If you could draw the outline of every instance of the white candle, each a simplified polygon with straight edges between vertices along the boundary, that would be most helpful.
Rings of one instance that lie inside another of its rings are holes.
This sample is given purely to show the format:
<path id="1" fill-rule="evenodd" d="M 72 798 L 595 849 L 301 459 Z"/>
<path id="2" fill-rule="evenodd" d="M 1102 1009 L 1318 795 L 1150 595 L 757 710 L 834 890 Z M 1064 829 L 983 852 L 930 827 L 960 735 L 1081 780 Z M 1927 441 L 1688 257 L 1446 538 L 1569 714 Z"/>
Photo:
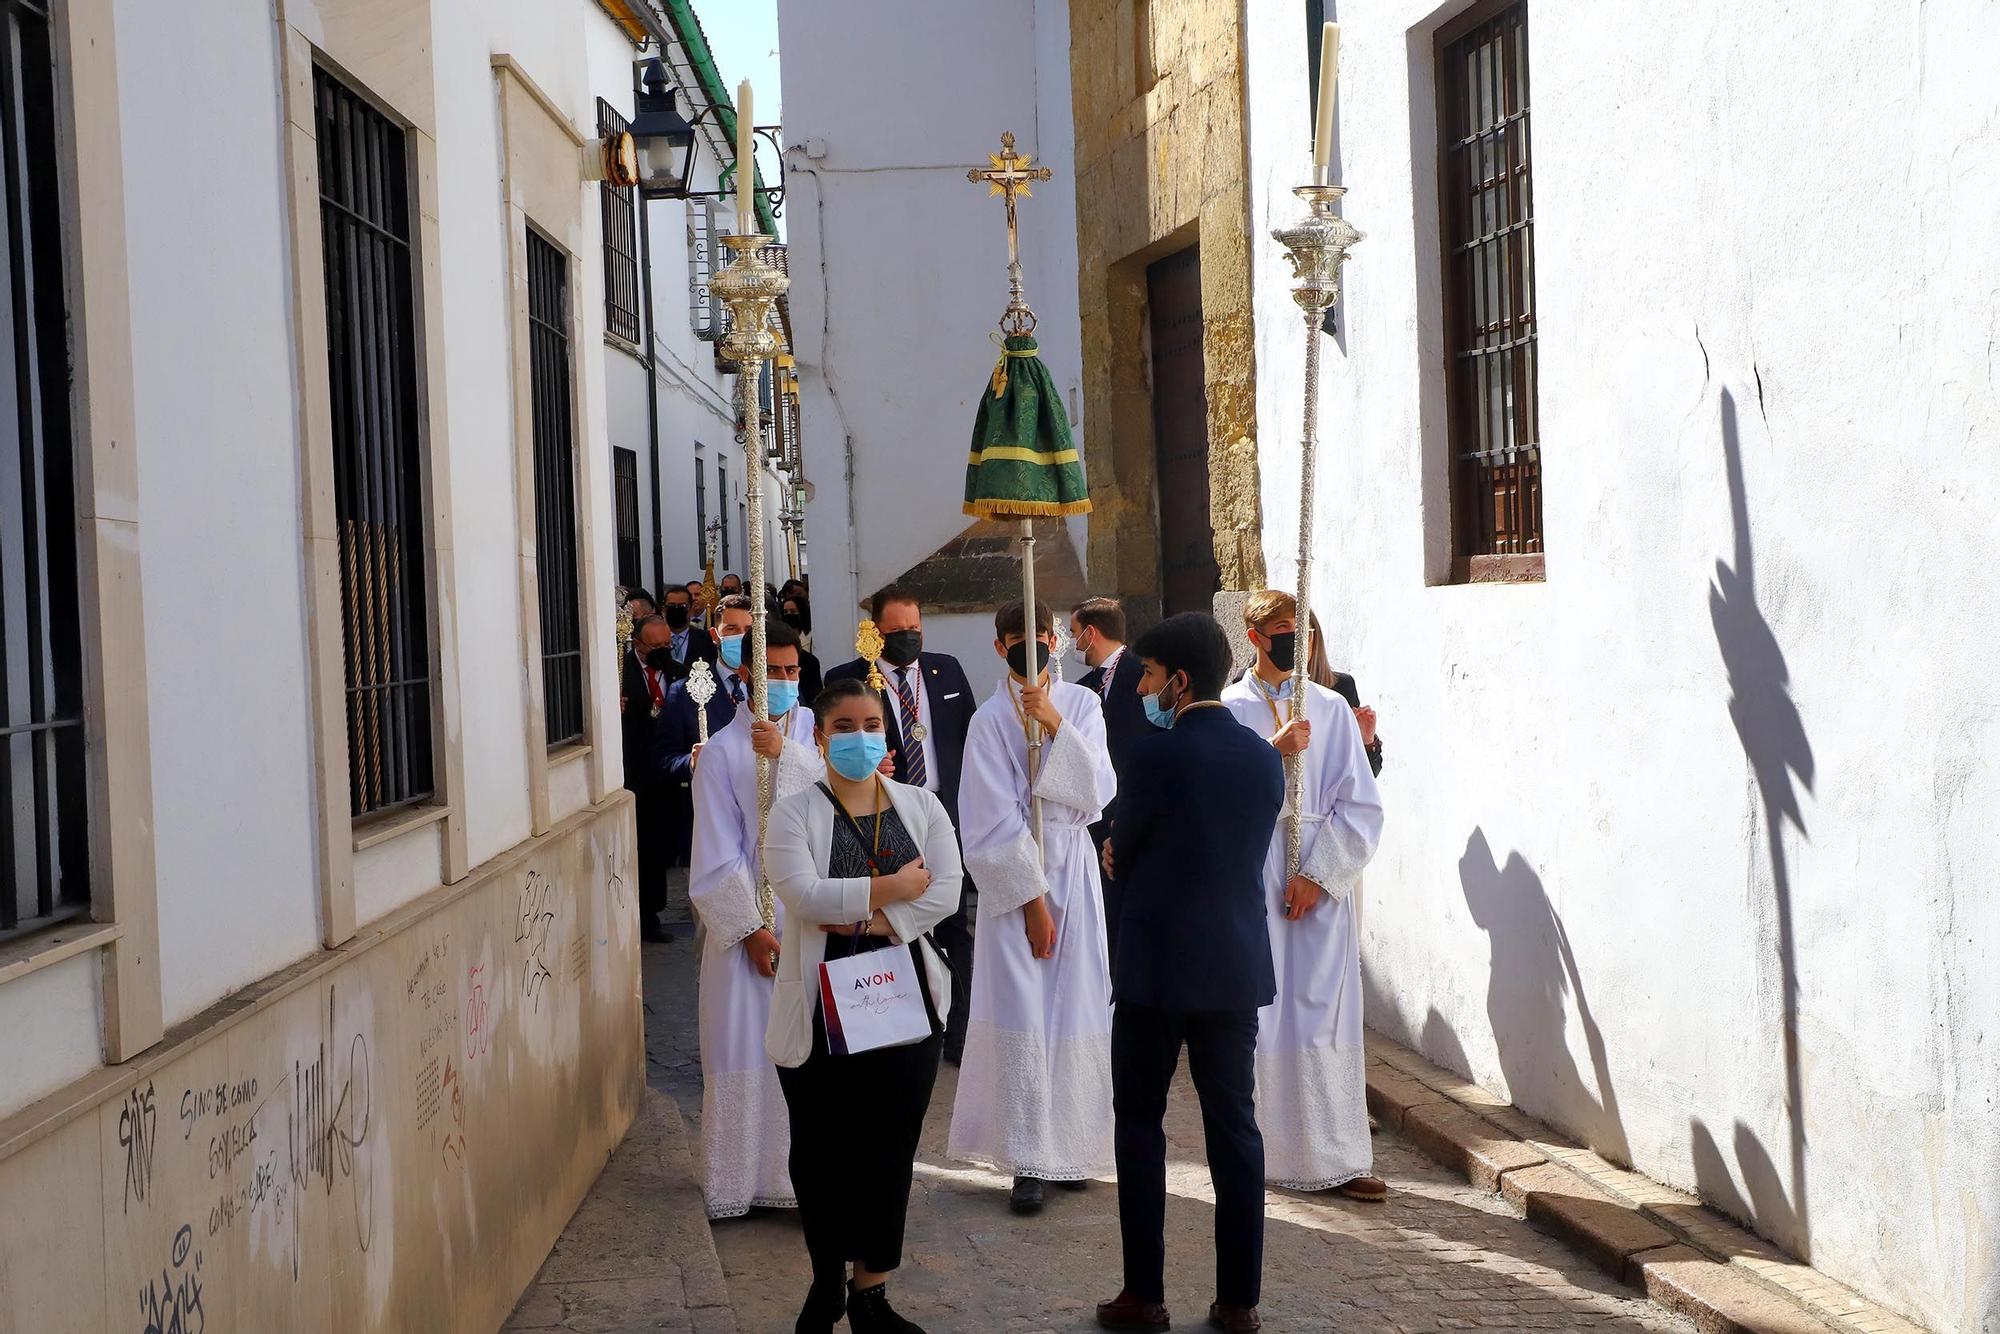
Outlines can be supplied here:
<path id="1" fill-rule="evenodd" d="M 1332 139 L 1334 95 L 1336 90 L 1339 43 L 1339 31 L 1337 23 L 1327 22 L 1323 26 L 1319 74 L 1319 83 L 1313 159 L 1316 168 L 1329 165 Z"/>
<path id="2" fill-rule="evenodd" d="M 753 188 L 756 172 L 754 154 L 752 86 L 746 78 L 739 85 L 737 100 L 736 182 L 737 186 L 737 234 L 749 236 L 755 229 L 755 216 L 753 202 Z"/>

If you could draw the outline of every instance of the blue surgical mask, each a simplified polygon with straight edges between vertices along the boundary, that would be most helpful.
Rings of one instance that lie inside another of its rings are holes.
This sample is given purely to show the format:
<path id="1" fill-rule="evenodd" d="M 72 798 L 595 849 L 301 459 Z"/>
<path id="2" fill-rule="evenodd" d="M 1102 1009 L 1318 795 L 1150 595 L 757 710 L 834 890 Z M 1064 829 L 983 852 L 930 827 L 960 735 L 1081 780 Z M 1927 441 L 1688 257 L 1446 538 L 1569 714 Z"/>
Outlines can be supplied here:
<path id="1" fill-rule="evenodd" d="M 723 665 L 732 670 L 740 668 L 743 663 L 746 635 L 740 634 L 722 637 L 719 641 L 719 656 Z"/>
<path id="2" fill-rule="evenodd" d="M 827 757 L 834 770 L 851 781 L 860 781 L 877 771 L 888 752 L 886 735 L 881 732 L 853 732 L 832 735 L 828 740 Z"/>
<path id="3" fill-rule="evenodd" d="M 1164 729 L 1172 729 L 1176 719 L 1176 708 L 1164 704 L 1165 688 L 1159 692 L 1143 696 L 1142 701 L 1146 718 L 1153 726 Z"/>
<path id="4" fill-rule="evenodd" d="M 776 718 L 790 713 L 798 704 L 800 688 L 798 682 L 783 680 L 768 680 L 767 685 L 768 711 L 771 717 Z"/>

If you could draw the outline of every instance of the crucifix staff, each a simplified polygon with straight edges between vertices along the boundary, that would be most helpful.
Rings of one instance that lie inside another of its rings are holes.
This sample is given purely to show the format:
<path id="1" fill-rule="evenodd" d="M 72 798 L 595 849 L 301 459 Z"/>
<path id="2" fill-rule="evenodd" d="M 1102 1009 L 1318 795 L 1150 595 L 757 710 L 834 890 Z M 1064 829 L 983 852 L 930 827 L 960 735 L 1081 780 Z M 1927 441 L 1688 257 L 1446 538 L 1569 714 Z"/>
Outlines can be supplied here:
<path id="1" fill-rule="evenodd" d="M 1026 337 L 1038 323 L 1025 299 L 1023 269 L 1020 258 L 1017 199 L 1032 196 L 1032 183 L 1052 180 L 1052 169 L 1032 167 L 1032 156 L 1017 153 L 1013 132 L 1003 132 L 1001 153 L 988 155 L 989 166 L 969 169 L 966 176 L 971 183 L 987 183 L 989 196 L 1002 196 L 1006 212 L 1010 298 L 999 325 L 1005 335 Z M 1035 573 L 1035 541 L 1032 518 L 1023 514 L 1020 520 L 1023 561 L 1024 630 L 1030 645 L 1035 645 L 1038 633 Z M 1043 841 L 1043 822 L 1040 798 L 1032 795 L 1044 741 L 1039 723 L 1030 718 L 1026 724 L 1026 769 L 1031 798 L 1031 826 L 1038 849 Z M 1004 346 L 992 378 L 993 390 L 996 396 L 1005 390 L 1008 358 L 1014 354 Z M 1040 650 L 1032 646 L 1028 651 L 1031 669 Z"/>

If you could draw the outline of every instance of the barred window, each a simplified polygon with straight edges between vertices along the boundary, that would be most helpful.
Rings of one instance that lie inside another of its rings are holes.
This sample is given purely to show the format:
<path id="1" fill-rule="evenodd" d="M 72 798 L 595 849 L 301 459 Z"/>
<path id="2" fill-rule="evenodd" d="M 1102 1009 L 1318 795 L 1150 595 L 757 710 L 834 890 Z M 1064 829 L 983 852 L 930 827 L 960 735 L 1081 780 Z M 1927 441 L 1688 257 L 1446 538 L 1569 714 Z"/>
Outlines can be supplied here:
<path id="1" fill-rule="evenodd" d="M 707 562 L 708 520 L 707 476 L 703 461 L 698 452 L 694 461 L 697 520 L 695 536 L 697 543 L 697 566 L 703 566 Z"/>
<path id="2" fill-rule="evenodd" d="M 424 477 L 418 413 L 415 318 L 406 132 L 326 71 L 314 71 L 326 297 L 330 411 L 340 563 L 352 814 L 358 817 L 426 800 L 434 793 Z"/>
<path id="3" fill-rule="evenodd" d="M 600 183 L 605 291 L 606 331 L 633 344 L 641 343 L 640 296 L 634 187 L 618 187 L 607 181 Z M 629 123 L 609 102 L 598 99 L 598 131 L 601 138 L 625 133 Z"/>
<path id="4" fill-rule="evenodd" d="M 620 585 L 629 589 L 642 585 L 640 529 L 639 525 L 640 503 L 637 454 L 634 450 L 614 447 L 612 451 L 616 536 L 617 577 Z"/>
<path id="5" fill-rule="evenodd" d="M 69 410 L 67 334 L 56 173 L 52 52 L 47 18 L 40 6 L 20 0 L 0 0 L 0 147 L 4 147 L 4 198 L 0 198 L 0 350 L 0 478 L 0 940 L 85 912 L 89 893 L 86 778 L 73 460 Z"/>
<path id="6" fill-rule="evenodd" d="M 1446 347 L 1456 576 L 1462 579 L 1539 577 L 1543 544 L 1538 410 L 1527 6 L 1524 0 L 1482 4 L 1439 34 L 1437 43 Z"/>
<path id="7" fill-rule="evenodd" d="M 728 513 L 730 494 L 727 477 L 726 460 L 718 455 L 716 466 L 718 499 L 717 505 L 719 528 L 719 550 L 722 567 L 725 571 L 732 566 Z"/>
<path id="8" fill-rule="evenodd" d="M 575 500 L 568 259 L 564 252 L 530 229 L 526 237 L 529 298 L 531 400 L 545 739 L 550 748 L 581 738 L 584 731 L 576 511 Z"/>
<path id="9" fill-rule="evenodd" d="M 713 204 L 689 200 L 686 211 L 689 258 L 689 307 L 691 328 L 699 339 L 718 342 L 726 332 L 724 313 L 720 302 L 713 294 L 711 282 L 722 262 L 717 253 L 721 247 L 717 238 L 721 233 Z"/>

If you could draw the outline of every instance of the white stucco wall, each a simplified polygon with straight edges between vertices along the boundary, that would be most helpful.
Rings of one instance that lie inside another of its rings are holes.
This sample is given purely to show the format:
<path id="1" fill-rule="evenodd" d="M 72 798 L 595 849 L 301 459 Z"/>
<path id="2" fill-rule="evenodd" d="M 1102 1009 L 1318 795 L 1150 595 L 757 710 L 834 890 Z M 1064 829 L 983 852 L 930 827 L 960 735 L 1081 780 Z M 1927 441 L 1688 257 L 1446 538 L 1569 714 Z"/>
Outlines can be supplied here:
<path id="1" fill-rule="evenodd" d="M 310 713 L 293 267 L 276 23 L 268 9 L 204 0 L 164 8 L 123 0 L 116 6 L 145 617 L 124 634 L 145 642 L 162 991 L 169 1026 L 320 947 L 316 742 Z M 455 599 L 431 598 L 460 645 L 465 784 L 452 800 L 464 810 L 474 866 L 530 836 L 507 281 L 493 54 L 513 53 L 581 128 L 594 127 L 595 65 L 630 60 L 631 50 L 600 8 L 583 0 L 433 0 L 432 14 L 442 299 L 444 379 L 433 383 L 435 476 L 448 476 Z M 13 1072 L 0 1114 L 27 1104 L 98 1064 L 101 1026 L 93 954 L 0 989 L 1 1064 Z M 613 562 L 597 201 L 579 177 L 582 273 L 571 299 L 581 319 L 582 450 L 593 458 L 591 488 L 578 495 L 608 597 Z M 360 921 L 376 920 L 439 884 L 441 825 L 357 854 L 354 892 Z M 596 737 L 618 736 L 609 645 L 589 712 Z M 559 811 L 590 789 L 581 772 L 562 775 Z M 615 771 L 616 741 L 595 748 L 586 765 Z M 190 177 L 190 144 L 212 169 Z"/>
<path id="2" fill-rule="evenodd" d="M 817 640 L 848 643 L 858 602 L 938 549 L 972 522 L 962 514 L 965 455 L 978 399 L 997 353 L 989 338 L 1007 301 L 1005 223 L 1002 205 L 964 175 L 999 149 L 1002 130 L 1057 175 L 1021 206 L 1025 289 L 1038 316 L 1041 357 L 1080 413 L 1080 333 L 1074 249 L 1075 218 L 1066 0 L 1040 0 L 1029 6 L 939 6 L 912 0 L 862 0 L 831 6 L 804 0 L 781 0 L 792 313 L 800 367 L 807 472 L 818 492 L 808 511 Z M 851 656 L 828 648 L 820 656 L 830 663 Z M 966 649 L 976 681 L 977 646 Z"/>
<path id="3" fill-rule="evenodd" d="M 1334 655 L 1381 711 L 1390 831 L 1367 883 L 1363 951 L 1372 1023 L 1659 1179 L 1704 1193 L 1828 1272 L 1942 1330 L 1989 1330 L 2000 1316 L 2000 984 L 1987 961 L 2000 934 L 1999 717 L 1985 683 L 2000 645 L 2000 501 L 1993 468 L 2000 264 L 1989 221 L 2000 148 L 1990 99 L 2000 20 L 1992 8 L 1914 4 L 1806 9 L 1776 0 L 1667 12 L 1627 0 L 1540 0 L 1530 13 L 1547 583 L 1528 587 L 1441 587 L 1442 392 L 1429 31 L 1461 7 L 1396 0 L 1342 14 L 1341 161 L 1347 216 L 1368 234 L 1347 269 L 1342 345 L 1326 342 L 1315 586 Z M 1303 336 L 1277 243 L 1258 241 L 1259 411 L 1266 554 L 1275 580 L 1293 562 Z M 1255 232 L 1292 220 L 1307 158 L 1305 35 L 1294 11 L 1247 7 Z M 1787 992 L 1796 987 L 1797 1051 L 1784 1041 Z"/>

